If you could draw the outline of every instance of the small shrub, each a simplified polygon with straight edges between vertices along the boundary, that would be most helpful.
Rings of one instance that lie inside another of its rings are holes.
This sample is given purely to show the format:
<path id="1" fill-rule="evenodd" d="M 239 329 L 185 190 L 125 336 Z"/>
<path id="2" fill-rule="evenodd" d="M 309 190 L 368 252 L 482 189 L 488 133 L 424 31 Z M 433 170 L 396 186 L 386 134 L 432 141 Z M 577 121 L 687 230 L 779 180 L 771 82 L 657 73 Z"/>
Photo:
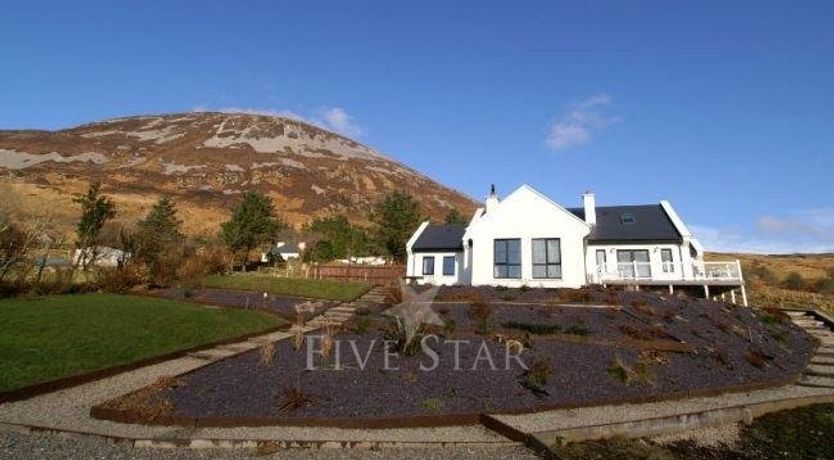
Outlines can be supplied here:
<path id="1" fill-rule="evenodd" d="M 275 342 L 270 342 L 260 347 L 260 363 L 264 366 L 272 366 L 274 362 L 275 352 L 276 354 Z"/>
<path id="2" fill-rule="evenodd" d="M 757 368 L 761 369 L 765 367 L 767 363 L 766 360 L 766 356 L 760 350 L 756 349 L 748 349 L 744 354 L 744 358 L 748 363 Z"/>
<path id="3" fill-rule="evenodd" d="M 422 325 L 418 328 L 412 341 L 407 343 L 405 331 L 398 321 L 390 319 L 383 333 L 383 339 L 387 342 L 393 344 L 393 351 L 399 352 L 406 356 L 412 356 L 420 350 L 420 344 L 424 336 L 430 332 L 426 325 Z"/>
<path id="4" fill-rule="evenodd" d="M 371 320 L 368 316 L 364 316 L 359 318 L 356 322 L 355 328 L 354 329 L 357 334 L 365 334 L 369 329 L 371 324 Z"/>
<path id="5" fill-rule="evenodd" d="M 786 332 L 782 330 L 778 330 L 774 328 L 768 328 L 769 332 L 772 338 L 776 341 L 780 343 L 783 343 L 787 341 L 787 334 Z"/>
<path id="6" fill-rule="evenodd" d="M 564 302 L 586 302 L 591 300 L 590 295 L 590 291 L 584 288 L 578 289 L 561 289 L 559 293 L 560 300 Z"/>
<path id="7" fill-rule="evenodd" d="M 536 357 L 533 361 L 524 375 L 525 380 L 531 385 L 537 388 L 542 389 L 547 384 L 550 373 L 550 364 L 544 357 Z"/>
<path id="8" fill-rule="evenodd" d="M 560 325 L 556 324 L 549 324 L 531 323 L 514 321 L 504 322 L 503 327 L 510 329 L 515 329 L 525 331 L 537 335 L 551 335 L 560 333 L 562 329 Z"/>
<path id="9" fill-rule="evenodd" d="M 652 325 L 644 328 L 640 328 L 629 324 L 621 324 L 618 328 L 621 333 L 633 339 L 643 341 L 649 341 L 660 337 L 664 337 L 668 335 L 667 331 L 658 326 Z"/>
<path id="10" fill-rule="evenodd" d="M 334 337 L 334 326 L 326 325 L 324 328 L 324 333 L 322 337 L 322 346 L 321 353 L 324 358 L 329 358 L 331 355 L 335 344 Z"/>
<path id="11" fill-rule="evenodd" d="M 452 334 L 455 332 L 456 328 L 456 322 L 454 319 L 450 318 L 446 318 L 444 321 L 444 330 L 447 336 Z"/>
<path id="12" fill-rule="evenodd" d="M 720 364 L 727 369 L 733 369 L 733 366 L 728 357 L 726 353 L 722 350 L 715 348 L 709 350 L 711 356 Z"/>
<path id="13" fill-rule="evenodd" d="M 486 302 L 482 300 L 470 303 L 470 315 L 476 322 L 476 331 L 482 335 L 488 335 L 492 327 L 492 314 L 491 310 Z"/>
<path id="14" fill-rule="evenodd" d="M 300 329 L 295 329 L 293 336 L 293 349 L 296 351 L 300 350 L 302 345 L 303 345 L 304 339 L 304 334 L 302 330 Z"/>
<path id="15" fill-rule="evenodd" d="M 311 402 L 311 398 L 306 395 L 300 387 L 294 387 L 285 391 L 279 401 L 278 410 L 281 413 L 287 413 L 292 412 Z"/>
<path id="16" fill-rule="evenodd" d="M 421 407 L 428 411 L 437 413 L 443 411 L 445 405 L 442 399 L 436 398 L 431 398 L 425 400 L 420 403 Z"/>
<path id="17" fill-rule="evenodd" d="M 528 291 L 532 289 L 526 284 L 522 284 L 519 289 L 519 291 L 523 293 Z"/>
<path id="18" fill-rule="evenodd" d="M 653 384 L 655 375 L 648 363 L 643 360 L 639 361 L 633 365 L 626 364 L 620 357 L 616 357 L 609 367 L 608 373 L 625 385 L 630 385 L 633 383 L 642 383 Z"/>
<path id="19" fill-rule="evenodd" d="M 783 310 L 776 308 L 769 307 L 764 309 L 763 317 L 763 321 L 767 324 L 773 325 L 780 324 L 784 322 L 789 321 L 789 317 Z"/>
<path id="20" fill-rule="evenodd" d="M 639 299 L 637 300 L 633 300 L 631 303 L 632 308 L 637 312 L 646 315 L 650 316 L 654 316 L 657 314 L 654 308 L 653 308 L 644 300 Z"/>
<path id="21" fill-rule="evenodd" d="M 590 334 L 590 330 L 586 326 L 579 324 L 573 325 L 567 328 L 564 333 L 578 336 L 586 336 Z"/>

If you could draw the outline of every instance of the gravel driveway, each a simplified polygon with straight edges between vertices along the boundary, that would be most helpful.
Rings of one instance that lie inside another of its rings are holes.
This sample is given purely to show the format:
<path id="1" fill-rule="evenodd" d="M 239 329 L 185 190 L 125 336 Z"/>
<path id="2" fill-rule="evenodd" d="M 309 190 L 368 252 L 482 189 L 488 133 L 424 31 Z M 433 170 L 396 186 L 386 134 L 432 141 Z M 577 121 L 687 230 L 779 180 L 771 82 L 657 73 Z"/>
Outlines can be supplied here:
<path id="1" fill-rule="evenodd" d="M 291 459 L 419 459 L 431 460 L 436 459 L 533 459 L 537 458 L 531 451 L 522 447 L 434 449 L 387 449 L 377 450 L 355 449 L 324 449 L 320 450 L 300 449 L 284 450 L 268 455 L 264 452 L 242 449 L 218 449 L 204 450 L 182 449 L 140 449 L 95 438 L 68 438 L 53 434 L 33 433 L 21 433 L 0 431 L 0 459 L 129 459 L 180 460 L 272 458 Z"/>

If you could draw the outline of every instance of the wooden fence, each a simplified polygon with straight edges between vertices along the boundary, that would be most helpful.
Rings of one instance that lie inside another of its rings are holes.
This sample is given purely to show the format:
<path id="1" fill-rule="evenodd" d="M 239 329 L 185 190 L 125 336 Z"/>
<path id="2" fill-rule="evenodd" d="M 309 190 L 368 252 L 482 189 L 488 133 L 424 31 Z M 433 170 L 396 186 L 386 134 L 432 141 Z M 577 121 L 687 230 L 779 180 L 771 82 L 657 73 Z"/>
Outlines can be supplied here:
<path id="1" fill-rule="evenodd" d="M 320 279 L 330 279 L 342 281 L 358 281 L 376 284 L 386 284 L 397 281 L 405 276 L 406 271 L 404 265 L 369 266 L 359 265 L 314 265 L 310 267 L 309 278 Z"/>

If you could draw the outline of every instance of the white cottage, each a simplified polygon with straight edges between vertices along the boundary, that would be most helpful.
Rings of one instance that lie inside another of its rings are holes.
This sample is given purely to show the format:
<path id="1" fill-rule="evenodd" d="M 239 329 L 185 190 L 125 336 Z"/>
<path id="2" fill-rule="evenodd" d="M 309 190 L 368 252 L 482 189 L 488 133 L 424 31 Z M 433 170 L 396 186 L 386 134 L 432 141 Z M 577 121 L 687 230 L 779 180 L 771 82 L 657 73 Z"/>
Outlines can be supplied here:
<path id="1" fill-rule="evenodd" d="M 477 210 L 468 225 L 434 225 L 423 221 L 407 243 L 407 278 L 421 284 L 450 285 L 454 284 L 576 288 L 593 284 L 601 285 L 664 286 L 671 292 L 678 288 L 703 290 L 706 297 L 729 296 L 734 303 L 737 289 L 746 305 L 746 297 L 739 262 L 704 262 L 702 247 L 667 200 L 649 205 L 596 207 L 594 194 L 582 194 L 582 208 L 564 208 L 528 185 L 523 185 L 501 201 L 493 189 L 484 207 Z"/>

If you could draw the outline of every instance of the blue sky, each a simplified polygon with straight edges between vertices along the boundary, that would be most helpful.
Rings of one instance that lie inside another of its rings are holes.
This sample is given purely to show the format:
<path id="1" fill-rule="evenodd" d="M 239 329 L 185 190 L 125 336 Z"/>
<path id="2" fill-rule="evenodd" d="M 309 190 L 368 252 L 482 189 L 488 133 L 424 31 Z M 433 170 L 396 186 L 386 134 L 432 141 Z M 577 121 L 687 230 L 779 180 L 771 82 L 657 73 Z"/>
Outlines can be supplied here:
<path id="1" fill-rule="evenodd" d="M 581 191 L 592 189 L 601 205 L 643 203 L 669 199 L 710 249 L 773 252 L 834 250 L 834 1 L 707 1 L 512 1 L 446 2 L 385 1 L 219 2 L 206 1 L 76 2 L 9 2 L 0 6 L 0 50 L 4 63 L 0 78 L 0 128 L 61 128 L 115 116 L 209 109 L 291 112 L 348 134 L 454 188 L 481 200 L 493 181 L 504 194 L 526 182 L 565 205 L 578 205 Z"/>

